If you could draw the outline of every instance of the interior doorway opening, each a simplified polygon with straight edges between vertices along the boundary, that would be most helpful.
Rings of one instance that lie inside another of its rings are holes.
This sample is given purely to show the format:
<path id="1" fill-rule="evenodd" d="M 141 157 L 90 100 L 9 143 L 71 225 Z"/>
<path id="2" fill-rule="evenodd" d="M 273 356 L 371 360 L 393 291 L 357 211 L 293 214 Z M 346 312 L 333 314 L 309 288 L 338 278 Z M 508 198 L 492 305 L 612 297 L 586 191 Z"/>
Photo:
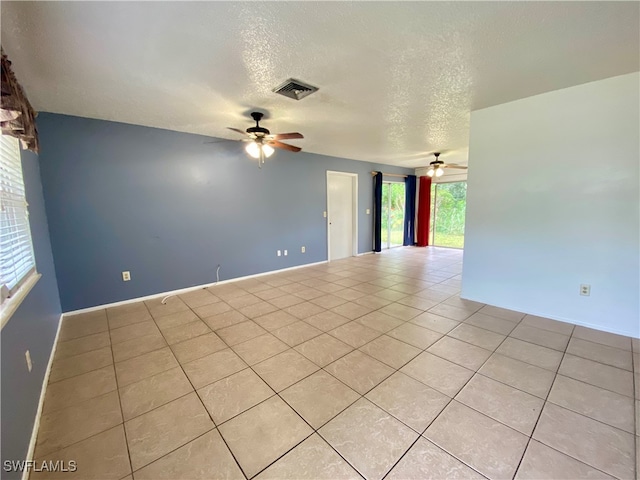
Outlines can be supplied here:
<path id="1" fill-rule="evenodd" d="M 382 189 L 382 219 L 381 238 L 382 248 L 390 249 L 389 248 L 403 245 L 404 237 L 405 192 L 405 184 L 398 182 L 383 182 Z"/>
<path id="2" fill-rule="evenodd" d="M 456 182 L 432 184 L 431 193 L 431 212 L 430 235 L 430 245 L 457 248 L 464 248 L 464 237 L 466 206 L 467 181 L 463 182 Z"/>

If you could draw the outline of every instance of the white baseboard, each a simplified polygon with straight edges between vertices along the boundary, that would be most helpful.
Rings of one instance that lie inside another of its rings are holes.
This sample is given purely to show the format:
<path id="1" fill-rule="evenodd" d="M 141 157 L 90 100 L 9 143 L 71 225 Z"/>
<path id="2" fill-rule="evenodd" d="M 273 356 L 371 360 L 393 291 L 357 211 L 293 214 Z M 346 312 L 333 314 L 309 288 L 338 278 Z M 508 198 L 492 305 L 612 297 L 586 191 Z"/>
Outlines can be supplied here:
<path id="1" fill-rule="evenodd" d="M 28 466 L 33 457 L 43 408 L 47 387 L 56 350 L 62 322 L 64 316 L 60 314 L 56 333 L 49 358 L 47 368 L 44 375 L 38 407 L 35 418 L 28 450 L 26 460 Z M 25 468 L 22 475 L 22 480 L 28 480 L 30 473 L 30 468 Z"/>
<path id="2" fill-rule="evenodd" d="M 358 253 L 357 256 L 369 255 L 375 253 L 372 251 L 366 251 L 368 252 Z"/>
<path id="3" fill-rule="evenodd" d="M 321 261 L 312 263 L 259 273 L 235 278 L 212 283 L 199 285 L 170 291 L 161 292 L 146 296 L 133 298 L 127 300 L 109 303 L 87 308 L 64 312 L 63 316 L 85 313 L 128 304 L 154 299 L 160 297 L 168 297 L 218 285 L 226 284 L 263 276 L 319 265 L 329 263 L 326 261 Z"/>

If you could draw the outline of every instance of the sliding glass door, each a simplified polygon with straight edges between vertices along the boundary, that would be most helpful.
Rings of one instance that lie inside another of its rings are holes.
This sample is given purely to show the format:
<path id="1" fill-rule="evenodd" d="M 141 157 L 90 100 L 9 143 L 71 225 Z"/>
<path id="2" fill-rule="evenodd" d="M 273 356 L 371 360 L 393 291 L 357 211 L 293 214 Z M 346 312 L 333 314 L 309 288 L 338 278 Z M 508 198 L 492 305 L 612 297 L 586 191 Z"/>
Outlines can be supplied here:
<path id="1" fill-rule="evenodd" d="M 403 245 L 404 232 L 405 194 L 405 184 L 397 182 L 384 182 L 382 190 L 382 230 L 381 234 L 382 244 L 382 248 L 389 248 Z"/>
<path id="2" fill-rule="evenodd" d="M 464 237 L 466 202 L 466 182 L 452 182 L 452 183 L 432 184 L 431 219 L 431 245 L 449 247 L 460 248 L 464 248 Z"/>

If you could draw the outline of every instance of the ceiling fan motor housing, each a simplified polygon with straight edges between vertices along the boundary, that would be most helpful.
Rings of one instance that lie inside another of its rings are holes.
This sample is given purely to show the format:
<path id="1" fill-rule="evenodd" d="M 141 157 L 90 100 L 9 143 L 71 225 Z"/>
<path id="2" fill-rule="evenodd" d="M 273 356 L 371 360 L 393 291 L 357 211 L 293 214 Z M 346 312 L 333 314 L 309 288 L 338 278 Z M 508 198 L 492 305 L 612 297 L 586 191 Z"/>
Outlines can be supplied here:
<path id="1" fill-rule="evenodd" d="M 262 118 L 264 114 L 260 112 L 252 112 L 251 114 L 252 118 L 256 121 L 256 125 L 255 127 L 251 127 L 246 130 L 247 133 L 260 134 L 265 135 L 269 135 L 270 131 L 267 129 L 259 126 L 259 122 Z"/>

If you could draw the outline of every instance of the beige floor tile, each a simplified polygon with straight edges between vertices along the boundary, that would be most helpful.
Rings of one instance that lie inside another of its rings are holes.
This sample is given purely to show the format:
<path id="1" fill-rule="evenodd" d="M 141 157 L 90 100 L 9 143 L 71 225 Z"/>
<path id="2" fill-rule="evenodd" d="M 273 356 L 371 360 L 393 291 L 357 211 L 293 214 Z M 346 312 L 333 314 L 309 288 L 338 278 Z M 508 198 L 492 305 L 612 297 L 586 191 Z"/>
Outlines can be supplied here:
<path id="1" fill-rule="evenodd" d="M 198 391 L 199 396 L 215 422 L 218 425 L 243 412 L 274 395 L 274 391 L 257 375 L 250 368 L 241 371 L 203 388 Z"/>
<path id="2" fill-rule="evenodd" d="M 107 308 L 106 313 L 109 319 L 126 314 L 144 312 L 148 312 L 148 309 L 143 301 L 138 301 L 140 302 L 128 303 L 125 304 Z"/>
<path id="3" fill-rule="evenodd" d="M 425 311 L 435 306 L 439 303 L 438 301 L 426 298 L 421 297 L 416 295 L 409 295 L 405 297 L 398 300 L 397 303 L 423 311 Z"/>
<path id="4" fill-rule="evenodd" d="M 109 334 L 106 330 L 105 332 L 98 333 L 63 342 L 59 342 L 56 347 L 55 357 L 54 361 L 61 360 L 65 358 L 89 352 L 110 345 L 110 338 Z"/>
<path id="5" fill-rule="evenodd" d="M 371 312 L 372 308 L 357 304 L 353 302 L 348 302 L 331 309 L 329 310 L 349 319 L 354 320 L 358 318 Z"/>
<path id="6" fill-rule="evenodd" d="M 267 333 L 267 331 L 252 321 L 248 321 L 240 323 L 215 331 L 221 339 L 230 346 L 238 344 Z"/>
<path id="7" fill-rule="evenodd" d="M 381 409 L 365 399 L 360 399 L 320 429 L 318 433 L 368 480 L 381 480 L 402 455 L 406 452 L 417 437 L 418 434 Z"/>
<path id="8" fill-rule="evenodd" d="M 425 349 L 440 339 L 443 335 L 434 331 L 410 323 L 406 323 L 388 332 L 387 335 L 421 349 Z"/>
<path id="9" fill-rule="evenodd" d="M 448 336 L 445 336 L 429 347 L 427 351 L 433 354 L 457 364 L 469 369 L 475 371 L 491 356 L 492 352 L 479 347 Z"/>
<path id="10" fill-rule="evenodd" d="M 576 326 L 574 330 L 573 336 L 580 339 L 602 344 L 608 346 L 631 351 L 631 338 L 615 334 L 592 329 L 581 326 Z"/>
<path id="11" fill-rule="evenodd" d="M 272 331 L 294 323 L 298 321 L 298 319 L 292 315 L 282 310 L 279 310 L 256 318 L 254 321 L 263 328 L 268 331 Z"/>
<path id="12" fill-rule="evenodd" d="M 279 457 L 314 432 L 280 397 L 274 396 L 220 426 L 219 430 L 247 477 L 251 478 Z"/>
<path id="13" fill-rule="evenodd" d="M 322 331 L 327 332 L 347 323 L 351 322 L 351 320 L 330 310 L 327 310 L 304 319 L 305 322 Z"/>
<path id="14" fill-rule="evenodd" d="M 598 480 L 603 479 L 612 480 L 614 478 L 579 461 L 547 446 L 534 440 L 531 440 L 517 473 L 515 478 L 521 480 L 560 479 L 572 479 L 574 478 Z"/>
<path id="15" fill-rule="evenodd" d="M 633 478 L 635 467 L 634 439 L 633 435 L 548 402 L 545 406 L 533 436 L 537 440 L 572 457 L 618 478 Z"/>
<path id="16" fill-rule="evenodd" d="M 573 411 L 626 431 L 633 434 L 635 430 L 634 419 L 634 400 L 629 397 L 560 375 L 558 374 L 547 400 L 551 402 Z"/>
<path id="17" fill-rule="evenodd" d="M 261 301 L 255 304 L 244 307 L 238 309 L 242 314 L 251 319 L 259 317 L 278 310 L 275 306 L 265 301 Z"/>
<path id="18" fill-rule="evenodd" d="M 286 294 L 269 300 L 269 304 L 270 303 L 280 309 L 284 309 L 291 306 L 296 305 L 305 301 L 305 300 L 301 298 L 291 294 Z"/>
<path id="19" fill-rule="evenodd" d="M 114 427 L 122 422 L 122 418 L 118 394 L 114 391 L 101 396 L 86 400 L 73 406 L 47 413 L 42 416 L 35 450 L 34 457 L 39 458 Z"/>
<path id="20" fill-rule="evenodd" d="M 48 454 L 36 461 L 46 461 L 61 462 L 67 467 L 72 460 L 76 462 L 77 471 L 73 472 L 63 472 L 33 471 L 30 476 L 31 479 L 38 480 L 48 479 L 53 480 L 67 479 L 72 480 L 119 480 L 131 472 L 124 429 L 122 425 L 118 425 L 110 429 L 81 441 L 59 451 Z"/>
<path id="21" fill-rule="evenodd" d="M 558 368 L 563 357 L 562 352 L 544 347 L 520 340 L 509 337 L 497 348 L 496 353 L 497 353 L 555 372 Z"/>
<path id="22" fill-rule="evenodd" d="M 166 299 L 164 304 L 162 303 L 163 297 L 158 297 L 154 299 L 145 301 L 146 306 L 153 317 L 156 318 L 166 315 L 189 309 L 189 308 L 177 295 Z"/>
<path id="23" fill-rule="evenodd" d="M 400 370 L 402 372 L 452 398 L 472 376 L 475 372 L 450 362 L 427 352 L 421 354 Z"/>
<path id="24" fill-rule="evenodd" d="M 183 364 L 197 359 L 227 348 L 227 345 L 214 333 L 209 333 L 172 345 L 171 348 L 178 361 Z"/>
<path id="25" fill-rule="evenodd" d="M 195 392 L 171 402 L 126 422 L 125 427 L 132 467 L 135 471 L 152 462 L 210 430 L 215 427 Z"/>
<path id="26" fill-rule="evenodd" d="M 353 321 L 328 332 L 331 335 L 345 343 L 346 343 L 355 348 L 358 348 L 382 334 L 376 330 L 366 327 L 354 321 Z"/>
<path id="27" fill-rule="evenodd" d="M 400 372 L 396 372 L 367 394 L 366 398 L 421 434 L 452 399 Z"/>
<path id="28" fill-rule="evenodd" d="M 459 322 L 428 312 L 424 312 L 411 320 L 411 323 L 431 330 L 442 334 L 446 334 L 454 328 L 459 325 Z"/>
<path id="29" fill-rule="evenodd" d="M 210 328 L 201 320 L 196 320 L 196 321 L 163 330 L 162 332 L 168 344 L 172 345 L 178 343 L 203 335 L 211 332 Z"/>
<path id="30" fill-rule="evenodd" d="M 380 361 L 395 369 L 399 369 L 422 352 L 417 348 L 386 335 L 383 335 L 359 348 L 359 350 Z"/>
<path id="31" fill-rule="evenodd" d="M 332 294 L 326 294 L 310 300 L 310 302 L 320 306 L 326 309 L 330 309 L 346 303 L 348 300 Z"/>
<path id="32" fill-rule="evenodd" d="M 368 295 L 355 300 L 353 302 L 370 308 L 377 309 L 381 308 L 393 302 L 392 301 L 375 295 Z"/>
<path id="33" fill-rule="evenodd" d="M 544 404 L 544 400 L 514 388 L 481 375 L 475 375 L 458 394 L 454 399 L 530 437 Z"/>
<path id="34" fill-rule="evenodd" d="M 486 477 L 484 477 L 424 438 L 420 438 L 411 448 L 408 453 L 404 456 L 385 478 L 389 480 L 405 480 L 409 479 L 438 480 L 466 480 L 470 479 L 475 480 L 482 480 Z"/>
<path id="35" fill-rule="evenodd" d="M 487 361 L 478 372 L 483 375 L 543 399 L 546 398 L 555 377 L 555 373 L 499 354 L 493 354 Z"/>
<path id="36" fill-rule="evenodd" d="M 193 310 L 198 317 L 204 320 L 221 315 L 228 312 L 235 311 L 230 305 L 223 301 L 203 306 L 194 308 Z"/>
<path id="37" fill-rule="evenodd" d="M 115 364 L 118 385 L 120 388 L 148 377 L 162 372 L 178 366 L 178 363 L 170 349 L 167 347 L 136 357 Z"/>
<path id="38" fill-rule="evenodd" d="M 232 348 L 248 365 L 254 365 L 289 349 L 289 346 L 271 334 L 264 334 L 242 343 L 233 346 Z"/>
<path id="39" fill-rule="evenodd" d="M 408 296 L 406 293 L 395 290 L 388 289 L 376 293 L 375 296 L 394 302 L 397 302 L 402 299 Z"/>
<path id="40" fill-rule="evenodd" d="M 147 321 L 152 319 L 152 317 L 146 308 L 140 309 L 126 313 L 121 314 L 112 316 L 108 314 L 108 323 L 110 329 L 115 329 L 126 326 L 141 322 Z"/>
<path id="41" fill-rule="evenodd" d="M 424 312 L 422 310 L 398 303 L 392 303 L 380 309 L 379 311 L 386 314 L 399 319 L 403 321 L 409 321 Z"/>
<path id="42" fill-rule="evenodd" d="M 366 393 L 393 373 L 393 369 L 373 358 L 357 350 L 350 353 L 325 367 L 325 370 L 340 380 L 359 393 L 364 394 Z"/>
<path id="43" fill-rule="evenodd" d="M 158 328 L 153 320 L 149 320 L 137 323 L 123 327 L 114 329 L 110 331 L 112 345 L 118 344 L 118 343 L 145 336 L 159 333 Z"/>
<path id="44" fill-rule="evenodd" d="M 283 310 L 299 319 L 304 319 L 322 312 L 326 309 L 307 301 L 288 307 Z"/>
<path id="45" fill-rule="evenodd" d="M 480 313 L 475 313 L 465 320 L 465 324 L 472 325 L 502 335 L 509 335 L 517 325 L 517 323 Z"/>
<path id="46" fill-rule="evenodd" d="M 193 391 L 193 388 L 181 368 L 177 367 L 146 378 L 138 382 L 126 386 L 120 389 L 120 398 L 124 420 L 128 420 L 174 400 Z"/>
<path id="47" fill-rule="evenodd" d="M 307 288 L 297 291 L 293 294 L 300 297 L 307 301 L 310 301 L 325 295 L 325 292 L 314 288 L 307 287 Z"/>
<path id="48" fill-rule="evenodd" d="M 579 357 L 568 354 L 566 354 L 559 368 L 558 373 L 620 394 L 634 397 L 633 386 L 633 376 L 631 372 Z"/>
<path id="49" fill-rule="evenodd" d="M 574 337 L 570 341 L 567 349 L 567 353 L 626 370 L 633 371 L 633 359 L 630 351 L 620 349 L 601 344 L 579 339 Z"/>
<path id="50" fill-rule="evenodd" d="M 226 479 L 241 480 L 245 478 L 217 430 L 212 430 L 141 469 L 134 474 L 136 480 L 175 480 L 179 478 L 194 480 Z"/>
<path id="51" fill-rule="evenodd" d="M 230 349 L 225 349 L 187 363 L 183 364 L 182 367 L 193 385 L 197 389 L 217 381 L 241 370 L 247 367 L 246 363 Z"/>
<path id="52" fill-rule="evenodd" d="M 518 312 L 498 307 L 488 305 L 484 305 L 478 312 L 496 317 L 501 318 L 512 321 L 517 322 L 524 318 L 525 314 Z"/>
<path id="53" fill-rule="evenodd" d="M 361 476 L 345 461 L 317 434 L 313 434 L 257 476 L 256 480 L 361 480 Z"/>
<path id="54" fill-rule="evenodd" d="M 60 329 L 59 340 L 61 342 L 70 340 L 107 331 L 108 327 L 106 314 L 104 310 L 69 316 L 64 316 Z"/>
<path id="55" fill-rule="evenodd" d="M 239 296 L 232 298 L 227 301 L 228 304 L 235 309 L 239 309 L 245 307 L 256 304 L 261 302 L 261 298 L 253 294 L 247 293 L 247 294 Z"/>
<path id="56" fill-rule="evenodd" d="M 248 318 L 243 315 L 239 312 L 235 310 L 231 310 L 209 317 L 204 317 L 203 320 L 212 330 L 216 331 L 221 329 L 227 327 L 248 321 Z"/>
<path id="57" fill-rule="evenodd" d="M 367 295 L 366 293 L 355 290 L 351 288 L 343 288 L 345 289 L 338 290 L 332 293 L 335 295 L 345 299 L 350 302 L 354 302 L 354 301 Z M 357 308 L 354 313 L 358 312 Z M 372 310 L 368 309 L 367 313 Z"/>
<path id="58" fill-rule="evenodd" d="M 206 289 L 198 289 L 179 295 L 180 299 L 191 308 L 194 308 L 219 302 L 221 300 Z"/>
<path id="59" fill-rule="evenodd" d="M 474 310 L 471 310 L 450 305 L 443 303 L 441 303 L 429 309 L 429 312 L 438 315 L 457 321 L 461 322 L 465 320 L 474 313 Z"/>
<path id="60" fill-rule="evenodd" d="M 564 335 L 557 333 L 522 324 L 520 324 L 511 332 L 510 336 L 518 339 L 556 350 L 561 351 L 565 350 L 569 341 L 569 336 Z"/>
<path id="61" fill-rule="evenodd" d="M 263 380 L 277 392 L 279 392 L 309 375 L 318 370 L 319 367 L 294 350 L 290 349 L 253 366 L 256 373 L 261 376 Z"/>
<path id="62" fill-rule="evenodd" d="M 374 311 L 355 320 L 362 325 L 380 332 L 385 333 L 403 324 L 403 321 L 379 311 Z"/>
<path id="63" fill-rule="evenodd" d="M 328 373 L 321 370 L 286 389 L 280 393 L 281 397 L 316 430 L 328 421 L 357 400 L 360 395 Z"/>
<path id="64" fill-rule="evenodd" d="M 473 311 L 477 311 L 485 305 L 481 303 L 461 298 L 458 294 L 458 296 L 453 296 L 444 301 L 443 303 L 461 308 L 465 308 Z"/>
<path id="65" fill-rule="evenodd" d="M 302 321 L 296 321 L 296 322 L 277 329 L 272 332 L 273 335 L 277 337 L 288 345 L 293 347 L 320 335 L 324 332 Z"/>
<path id="66" fill-rule="evenodd" d="M 425 432 L 424 436 L 446 451 L 489 478 L 512 478 L 517 468 L 528 441 L 528 437 L 453 400 Z"/>
<path id="67" fill-rule="evenodd" d="M 323 334 L 299 345 L 294 349 L 317 365 L 323 367 L 352 351 L 352 347 L 332 336 L 327 334 Z"/>
<path id="68" fill-rule="evenodd" d="M 570 336 L 574 330 L 574 325 L 570 323 L 562 322 L 542 317 L 531 315 L 527 315 L 522 319 L 522 324 L 537 328 L 554 332 Z"/>
<path id="69" fill-rule="evenodd" d="M 190 310 L 185 310 L 159 317 L 155 319 L 156 324 L 161 330 L 187 324 L 199 319 L 199 317 L 192 311 Z"/>
<path id="70" fill-rule="evenodd" d="M 47 413 L 56 410 L 76 405 L 86 400 L 108 393 L 117 389 L 116 377 L 114 367 L 112 365 L 51 384 L 47 386 L 45 401 L 43 408 L 43 413 Z"/>
<path id="71" fill-rule="evenodd" d="M 160 332 L 156 332 L 156 333 L 116 344 L 112 346 L 113 357 L 116 363 L 157 350 L 167 346 L 167 344 L 163 336 Z"/>
<path id="72" fill-rule="evenodd" d="M 102 348 L 63 359 L 54 361 L 50 373 L 49 382 L 52 383 L 86 373 L 113 364 L 113 358 L 110 346 Z"/>
<path id="73" fill-rule="evenodd" d="M 457 339 L 477 346 L 491 351 L 495 350 L 502 342 L 506 337 L 502 335 L 477 327 L 463 323 L 448 333 L 447 335 Z"/>

